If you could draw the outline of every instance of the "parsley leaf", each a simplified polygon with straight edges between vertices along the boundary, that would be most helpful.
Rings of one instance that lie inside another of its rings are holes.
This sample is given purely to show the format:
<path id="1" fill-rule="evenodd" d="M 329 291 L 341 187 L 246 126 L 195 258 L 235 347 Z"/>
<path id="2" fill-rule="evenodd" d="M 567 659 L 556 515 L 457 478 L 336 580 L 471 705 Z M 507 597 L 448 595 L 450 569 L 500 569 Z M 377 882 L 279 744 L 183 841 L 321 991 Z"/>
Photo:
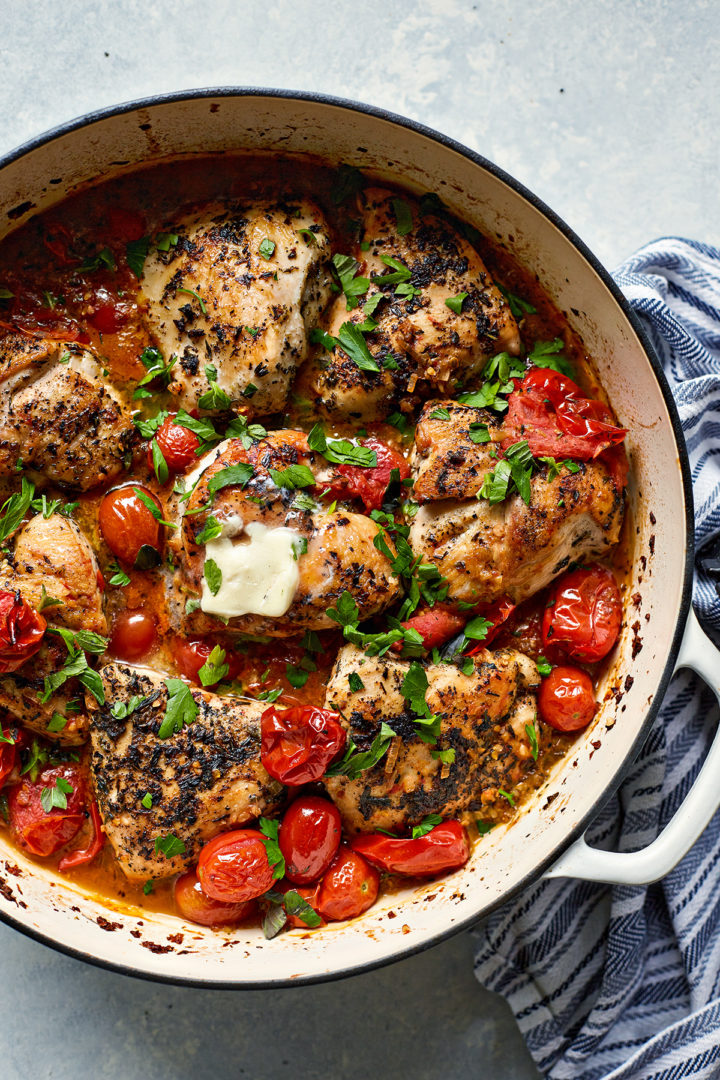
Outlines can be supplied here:
<path id="1" fill-rule="evenodd" d="M 198 712 L 198 706 L 194 700 L 189 685 L 178 678 L 166 678 L 164 681 L 168 691 L 165 714 L 157 734 L 159 739 L 165 739 L 176 733 L 182 732 L 183 727 L 191 725 L 196 719 Z"/>
<path id="2" fill-rule="evenodd" d="M 311 486 L 315 484 L 315 477 L 307 465 L 291 465 L 282 470 L 268 469 L 269 473 L 274 484 L 278 487 L 292 490 Z"/>
<path id="3" fill-rule="evenodd" d="M 374 739 L 369 750 L 362 752 L 356 752 L 356 747 L 352 739 L 348 737 L 348 742 L 345 754 L 341 760 L 327 769 L 325 776 L 343 775 L 351 779 L 356 779 L 365 771 L 375 766 L 382 758 L 386 754 L 392 740 L 397 735 L 389 725 L 382 721 L 380 726 L 380 730 Z"/>
<path id="4" fill-rule="evenodd" d="M 222 571 L 216 562 L 211 558 L 206 558 L 204 564 L 203 572 L 205 580 L 212 595 L 216 596 L 221 588 L 222 582 Z"/>
<path id="5" fill-rule="evenodd" d="M 156 854 L 162 853 L 165 857 L 169 859 L 186 852 L 187 848 L 183 840 L 170 833 L 163 837 L 159 836 L 155 838 L 154 849 Z"/>
<path id="6" fill-rule="evenodd" d="M 153 804 L 152 795 L 148 792 L 146 792 L 141 800 L 141 804 L 143 808 L 148 810 L 152 809 Z"/>
<path id="7" fill-rule="evenodd" d="M 331 191 L 331 198 L 334 205 L 338 206 L 344 202 L 353 195 L 357 194 L 364 186 L 364 178 L 361 172 L 355 167 L 341 164 L 336 171 L 335 178 Z"/>
<path id="8" fill-rule="evenodd" d="M 369 350 L 362 331 L 358 325 L 350 322 L 344 322 L 339 329 L 337 342 L 350 359 L 354 361 L 361 370 L 373 372 L 379 372 L 380 368 L 377 362 L 371 354 Z"/>
<path id="9" fill-rule="evenodd" d="M 448 298 L 444 301 L 446 306 L 457 315 L 461 315 L 464 300 L 468 297 L 468 292 L 463 292 L 454 297 Z"/>
<path id="10" fill-rule="evenodd" d="M 348 679 L 349 688 L 351 692 L 357 692 L 361 691 L 365 688 L 360 675 L 356 672 L 349 672 Z"/>
<path id="11" fill-rule="evenodd" d="M 200 668 L 198 672 L 198 676 L 203 687 L 212 686 L 219 682 L 227 676 L 229 672 L 229 666 L 226 662 L 226 652 L 218 645 L 214 646 L 205 662 Z"/>
<path id="12" fill-rule="evenodd" d="M 538 761 L 539 749 L 537 735 L 534 724 L 526 723 L 525 730 L 530 744 L 532 756 L 535 761 Z"/>
<path id="13" fill-rule="evenodd" d="M 429 814 L 416 826 L 412 830 L 412 839 L 418 839 L 424 836 L 431 831 L 434 827 L 442 822 L 442 816 L 438 814 Z"/>
<path id="14" fill-rule="evenodd" d="M 309 927 L 313 928 L 322 924 L 322 918 L 312 907 L 296 890 L 290 889 L 285 893 L 284 900 L 284 904 L 287 914 L 295 917 L 299 919 Z"/>
<path id="15" fill-rule="evenodd" d="M 541 677 L 545 677 L 549 676 L 552 670 L 552 664 L 543 656 L 539 656 L 536 664 L 538 673 Z"/>
<path id="16" fill-rule="evenodd" d="M 450 415 L 449 410 L 445 408 L 440 407 L 435 409 L 429 414 L 428 419 L 434 419 L 439 420 L 446 421 L 450 419 Z"/>
<path id="17" fill-rule="evenodd" d="M 328 617 L 342 627 L 356 625 L 359 618 L 359 609 L 351 593 L 345 590 L 337 601 L 337 606 L 328 608 L 326 611 Z"/>
<path id="18" fill-rule="evenodd" d="M 145 237 L 128 242 L 125 247 L 126 259 L 128 266 L 138 280 L 142 277 L 144 266 L 150 247 L 150 237 Z"/>
<path id="19" fill-rule="evenodd" d="M 358 297 L 366 293 L 370 285 L 369 279 L 361 276 L 356 276 L 359 266 L 355 259 L 347 255 L 337 254 L 332 257 L 332 263 L 337 274 L 343 292 L 346 298 L 346 309 L 351 310 L 357 307 L 359 303 Z"/>
<path id="20" fill-rule="evenodd" d="M 109 586 L 124 587 L 130 584 L 131 579 L 130 579 L 129 575 L 122 570 L 117 562 L 114 562 L 107 568 L 112 574 L 108 581 Z"/>
<path id="21" fill-rule="evenodd" d="M 320 424 L 316 423 L 309 433 L 307 439 L 310 449 L 323 455 L 329 462 L 372 468 L 377 467 L 377 452 L 365 446 L 355 445 L 348 440 L 339 440 L 327 439 Z"/>
<path id="22" fill-rule="evenodd" d="M 200 545 L 205 544 L 209 541 L 218 537 L 222 534 L 223 528 L 221 524 L 210 514 L 207 518 L 203 527 L 195 537 L 195 544 Z"/>
<path id="23" fill-rule="evenodd" d="M 211 365 L 206 365 L 204 370 L 209 384 L 210 389 L 198 399 L 198 406 L 203 409 L 216 410 L 228 409 L 231 405 L 231 397 L 217 384 L 217 369 Z"/>
<path id="24" fill-rule="evenodd" d="M 0 542 L 4 542 L 20 525 L 30 506 L 34 493 L 34 484 L 23 476 L 21 484 L 21 491 L 10 496 L 0 509 Z"/>
<path id="25" fill-rule="evenodd" d="M 485 444 L 490 442 L 490 435 L 488 425 L 480 422 L 471 422 L 468 433 L 471 441 L 475 444 Z"/>
<path id="26" fill-rule="evenodd" d="M 264 238 L 259 245 L 259 253 L 263 259 L 268 260 L 272 257 L 276 249 L 276 245 L 275 242 L 268 238 Z"/>
<path id="27" fill-rule="evenodd" d="M 52 787 L 43 787 L 41 793 L 41 804 L 45 813 L 48 814 L 55 808 L 62 810 L 67 809 L 67 795 L 72 794 L 74 790 L 71 784 L 63 776 L 58 776 Z"/>
<path id="28" fill-rule="evenodd" d="M 516 294 L 500 285 L 498 287 L 500 291 L 505 298 L 510 308 L 511 313 L 517 320 L 527 314 L 534 314 L 538 311 L 533 305 L 526 301 Z"/>
<path id="29" fill-rule="evenodd" d="M 142 698 L 136 695 L 132 695 L 128 701 L 116 701 L 110 709 L 111 715 L 117 719 L 124 719 L 131 715 L 142 705 L 146 703 L 150 699 Z"/>
<path id="30" fill-rule="evenodd" d="M 208 491 L 211 495 L 215 495 L 219 491 L 229 486 L 240 486 L 244 488 L 247 485 L 254 474 L 254 469 L 252 465 L 248 463 L 242 463 L 235 465 L 226 467 L 214 474 L 208 482 Z"/>
<path id="31" fill-rule="evenodd" d="M 194 290 L 187 288 L 178 288 L 177 292 L 189 295 L 198 301 L 202 314 L 207 316 L 207 307 L 201 296 Z"/>
<path id="32" fill-rule="evenodd" d="M 550 368 L 571 378 L 575 376 L 571 362 L 563 355 L 564 343 L 559 337 L 549 341 L 541 341 L 535 342 L 532 349 L 527 358 L 530 363 L 537 367 L 544 368 Z"/>
<path id="33" fill-rule="evenodd" d="M 265 847 L 269 864 L 273 871 L 273 880 L 278 880 L 285 875 L 285 860 L 280 849 L 278 842 L 279 826 L 280 824 L 278 820 L 261 817 L 258 822 L 262 841 Z"/>

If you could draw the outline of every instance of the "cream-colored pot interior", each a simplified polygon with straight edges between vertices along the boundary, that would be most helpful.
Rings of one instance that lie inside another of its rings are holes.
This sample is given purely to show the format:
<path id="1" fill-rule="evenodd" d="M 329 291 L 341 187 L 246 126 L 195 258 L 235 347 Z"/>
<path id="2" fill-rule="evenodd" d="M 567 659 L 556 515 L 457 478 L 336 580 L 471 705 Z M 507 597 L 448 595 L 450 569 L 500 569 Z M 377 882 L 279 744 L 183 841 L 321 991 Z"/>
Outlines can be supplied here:
<path id="1" fill-rule="evenodd" d="M 138 910 L 114 910 L 21 857 L 0 835 L 0 912 L 7 921 L 68 951 L 136 973 L 175 980 L 239 986 L 298 981 L 349 973 L 420 948 L 473 921 L 551 864 L 617 781 L 624 764 L 634 752 L 674 650 L 683 602 L 686 548 L 686 508 L 678 451 L 666 402 L 643 345 L 600 273 L 544 210 L 475 158 L 415 127 L 396 122 L 393 118 L 327 101 L 262 93 L 222 93 L 155 102 L 96 117 L 38 142 L 0 168 L 0 232 L 5 233 L 83 183 L 132 165 L 174 155 L 243 150 L 317 154 L 335 163 L 346 162 L 421 192 L 436 191 L 457 214 L 506 244 L 526 267 L 534 272 L 586 342 L 621 423 L 630 428 L 629 445 L 633 467 L 631 500 L 636 532 L 633 580 L 627 594 L 627 617 L 615 665 L 600 696 L 606 699 L 592 728 L 577 742 L 572 753 L 509 828 L 496 829 L 479 842 L 471 862 L 461 871 L 440 881 L 385 897 L 360 920 L 314 932 L 293 931 L 267 942 L 258 929 L 219 933 Z"/>

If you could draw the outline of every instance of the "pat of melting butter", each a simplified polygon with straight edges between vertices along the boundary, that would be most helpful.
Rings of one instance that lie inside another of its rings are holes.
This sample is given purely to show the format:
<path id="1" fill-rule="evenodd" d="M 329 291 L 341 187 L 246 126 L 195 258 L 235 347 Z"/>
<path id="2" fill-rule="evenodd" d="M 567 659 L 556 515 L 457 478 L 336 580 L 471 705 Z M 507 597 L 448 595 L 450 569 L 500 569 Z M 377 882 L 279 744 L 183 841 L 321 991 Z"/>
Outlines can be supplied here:
<path id="1" fill-rule="evenodd" d="M 217 593 L 213 596 L 204 578 L 200 608 L 205 612 L 228 619 L 248 614 L 256 614 L 273 617 L 284 615 L 291 605 L 299 582 L 298 552 L 302 535 L 287 527 L 269 528 L 258 522 L 248 523 L 242 530 L 242 522 L 235 517 L 221 536 L 206 543 L 206 559 L 214 559 L 223 577 Z M 227 535 L 229 530 L 234 536 Z"/>

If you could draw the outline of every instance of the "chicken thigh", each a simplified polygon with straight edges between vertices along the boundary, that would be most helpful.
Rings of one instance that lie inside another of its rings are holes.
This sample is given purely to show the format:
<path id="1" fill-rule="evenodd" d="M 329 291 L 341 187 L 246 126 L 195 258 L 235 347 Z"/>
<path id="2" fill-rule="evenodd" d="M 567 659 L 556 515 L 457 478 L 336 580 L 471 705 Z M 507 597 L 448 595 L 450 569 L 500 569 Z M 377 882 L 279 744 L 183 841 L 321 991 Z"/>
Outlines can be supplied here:
<path id="1" fill-rule="evenodd" d="M 364 307 L 369 301 L 377 327 L 367 334 L 366 344 L 376 370 L 362 369 L 340 344 L 329 353 L 321 349 L 301 377 L 298 393 L 309 397 L 318 411 L 368 421 L 388 415 L 403 400 L 431 389 L 446 391 L 478 374 L 490 356 L 503 350 L 515 354 L 522 348 L 518 329 L 508 306 L 475 249 L 453 225 L 432 213 L 424 213 L 418 203 L 398 199 L 392 191 L 370 188 L 359 195 L 365 250 L 358 245 L 350 253 L 358 262 L 360 275 L 370 280 L 368 291 L 360 297 L 360 305 L 349 311 L 345 295 L 337 298 L 322 326 L 336 340 L 344 324 L 367 325 Z M 401 229 L 399 203 L 410 217 Z"/>
<path id="2" fill-rule="evenodd" d="M 78 344 L 31 338 L 11 332 L 0 339 L 0 474 L 16 475 L 17 460 L 44 475 L 49 481 L 62 487 L 86 491 L 117 476 L 123 468 L 123 460 L 137 440 L 130 409 L 120 393 L 103 373 L 102 367 L 92 351 Z"/>
<path id="3" fill-rule="evenodd" d="M 360 752 L 368 750 L 384 721 L 395 733 L 394 742 L 379 763 L 354 780 L 342 775 L 325 778 L 326 789 L 340 811 L 346 828 L 353 833 L 408 827 L 432 812 L 448 817 L 495 802 L 501 790 L 509 792 L 533 765 L 532 749 L 526 725 L 533 727 L 537 739 L 535 690 L 539 680 L 534 662 L 514 649 L 480 653 L 475 659 L 475 670 L 467 676 L 452 664 L 430 664 L 425 668 L 428 684 L 426 701 L 432 714 L 441 714 L 441 733 L 436 747 L 455 750 L 455 760 L 448 766 L 433 755 L 434 746 L 422 740 L 401 686 L 410 668 L 409 662 L 385 656 L 369 658 L 354 645 L 346 645 L 339 654 L 328 685 L 325 707 L 339 710 L 345 726 Z M 363 688 L 350 690 L 349 676 L 357 672 Z"/>
<path id="4" fill-rule="evenodd" d="M 266 704 L 223 697 L 195 688 L 185 687 L 197 711 L 194 719 L 164 739 L 158 735 L 166 714 L 169 688 L 161 673 L 116 662 L 102 669 L 106 705 L 93 714 L 91 728 L 91 777 L 106 835 L 126 877 L 137 880 L 172 875 L 196 860 L 201 844 L 221 832 L 242 825 L 278 808 L 284 792 L 283 786 L 269 776 L 260 762 L 260 718 Z M 171 834 L 183 843 L 184 851 L 168 858 L 154 842 Z M 127 707 L 128 715 L 118 720 L 111 710 L 120 705 Z M 152 800 L 149 808 L 142 803 L 148 794 Z"/>
<path id="5" fill-rule="evenodd" d="M 155 250 L 145 263 L 143 289 L 148 305 L 148 325 L 166 359 L 177 356 L 169 389 L 187 410 L 197 408 L 201 397 L 211 391 L 210 375 L 223 394 L 215 402 L 206 399 L 201 407 L 210 412 L 226 406 L 227 402 L 247 404 L 259 416 L 283 409 L 297 368 L 307 354 L 306 328 L 315 324 L 330 295 L 328 229 L 318 208 L 306 201 L 278 204 L 258 204 L 248 207 L 213 204 L 172 227 L 179 241 L 166 252 Z"/>

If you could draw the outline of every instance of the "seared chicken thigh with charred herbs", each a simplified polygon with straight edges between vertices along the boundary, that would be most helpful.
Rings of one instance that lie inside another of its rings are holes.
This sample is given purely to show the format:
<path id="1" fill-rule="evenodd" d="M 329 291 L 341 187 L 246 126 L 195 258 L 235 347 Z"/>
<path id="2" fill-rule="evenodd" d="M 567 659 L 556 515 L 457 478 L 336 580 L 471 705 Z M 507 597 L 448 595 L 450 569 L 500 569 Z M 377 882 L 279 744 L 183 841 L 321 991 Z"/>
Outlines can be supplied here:
<path id="1" fill-rule="evenodd" d="M 17 475 L 18 462 L 40 472 L 50 483 L 84 492 L 116 477 L 122 469 L 125 457 L 138 440 L 129 407 L 122 394 L 115 388 L 92 351 L 73 342 L 63 342 L 10 333 L 0 339 L 0 471 L 6 475 Z"/>
<path id="2" fill-rule="evenodd" d="M 362 243 L 351 250 L 350 270 L 342 263 L 339 276 L 347 294 L 337 298 L 322 325 L 334 343 L 327 336 L 300 383 L 317 408 L 327 413 L 367 421 L 386 416 L 402 402 L 431 389 L 447 392 L 477 375 L 491 355 L 502 350 L 515 354 L 521 350 L 518 329 L 508 306 L 475 249 L 453 224 L 413 200 L 400 199 L 391 191 L 370 187 L 358 196 L 362 225 Z M 367 286 L 359 295 L 357 282 L 362 279 Z M 354 280 L 351 259 L 356 261 Z M 362 334 L 369 329 L 364 345 Z"/>
<path id="3" fill-rule="evenodd" d="M 165 252 L 156 249 L 145 264 L 143 286 L 148 305 L 148 325 L 165 358 L 176 357 L 169 389 L 187 410 L 199 407 L 210 412 L 244 403 L 261 416 L 284 408 L 296 370 L 307 354 L 307 332 L 317 321 L 330 295 L 328 230 L 320 211 L 307 200 L 280 204 L 212 205 L 172 226 L 178 241 Z"/>

